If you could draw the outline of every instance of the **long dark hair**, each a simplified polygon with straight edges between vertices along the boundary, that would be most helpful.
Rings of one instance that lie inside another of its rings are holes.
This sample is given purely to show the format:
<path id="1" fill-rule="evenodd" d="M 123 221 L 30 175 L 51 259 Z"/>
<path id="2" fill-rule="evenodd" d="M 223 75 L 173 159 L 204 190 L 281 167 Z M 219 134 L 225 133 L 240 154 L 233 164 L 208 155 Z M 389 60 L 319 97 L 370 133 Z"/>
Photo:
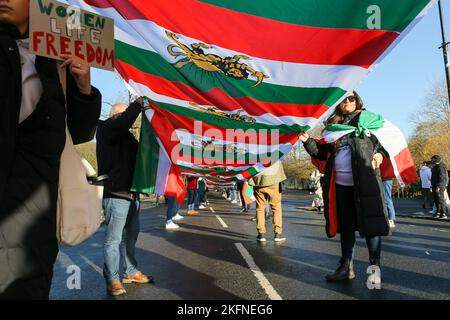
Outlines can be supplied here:
<path id="1" fill-rule="evenodd" d="M 344 119 L 344 115 L 341 109 L 339 104 L 336 108 L 334 112 L 326 121 L 326 125 L 331 124 L 335 124 L 342 123 Z M 359 112 L 363 110 L 363 102 L 361 98 L 356 91 L 352 91 L 353 94 L 356 98 L 356 112 Z"/>

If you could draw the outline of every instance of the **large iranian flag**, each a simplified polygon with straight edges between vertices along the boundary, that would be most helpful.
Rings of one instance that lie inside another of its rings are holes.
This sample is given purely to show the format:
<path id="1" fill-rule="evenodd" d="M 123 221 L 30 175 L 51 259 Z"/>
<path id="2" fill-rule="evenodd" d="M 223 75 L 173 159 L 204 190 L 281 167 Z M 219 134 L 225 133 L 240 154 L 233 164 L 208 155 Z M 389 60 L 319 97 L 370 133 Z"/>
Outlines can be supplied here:
<path id="1" fill-rule="evenodd" d="M 295 0 L 128 0 L 70 0 L 67 2 L 115 19 L 116 68 L 125 81 L 138 94 L 151 98 L 153 111 L 162 115 L 163 122 L 155 130 L 161 144 L 173 165 L 188 173 L 212 176 L 219 179 L 244 179 L 253 176 L 290 151 L 297 138 L 297 133 L 312 128 L 328 115 L 346 94 L 355 88 L 382 59 L 426 13 L 435 0 Z M 238 130 L 239 134 L 227 135 L 229 129 Z"/>

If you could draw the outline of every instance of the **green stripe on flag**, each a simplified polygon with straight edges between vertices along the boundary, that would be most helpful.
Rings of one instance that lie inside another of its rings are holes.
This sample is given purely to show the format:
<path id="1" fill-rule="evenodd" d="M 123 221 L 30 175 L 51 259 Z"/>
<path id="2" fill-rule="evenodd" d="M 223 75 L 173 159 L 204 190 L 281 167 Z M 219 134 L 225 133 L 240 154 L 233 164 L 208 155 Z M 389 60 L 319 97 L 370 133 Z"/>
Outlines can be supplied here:
<path id="1" fill-rule="evenodd" d="M 258 174 L 258 171 L 253 167 L 249 167 L 248 169 L 242 170 L 233 170 L 213 169 L 215 170 L 207 169 L 200 169 L 186 166 L 182 165 L 178 165 L 181 170 L 186 170 L 191 171 L 202 174 L 216 173 L 219 175 L 227 174 L 228 175 L 235 175 L 240 174 L 246 171 L 248 171 L 251 176 Z"/>
<path id="2" fill-rule="evenodd" d="M 159 145 L 157 141 L 156 136 L 146 116 L 143 113 L 141 123 L 140 141 L 137 154 L 135 171 L 131 190 L 134 192 L 150 193 L 151 194 L 155 193 L 156 184 L 156 180 L 158 172 L 159 150 Z"/>
<path id="3" fill-rule="evenodd" d="M 285 86 L 266 83 L 264 82 L 256 87 L 251 87 L 256 81 L 244 79 L 240 80 L 231 78 L 219 72 L 208 72 L 197 67 L 192 64 L 188 64 L 179 69 L 176 68 L 161 56 L 158 53 L 135 47 L 115 39 L 115 58 L 131 65 L 143 72 L 157 76 L 173 82 L 180 82 L 201 91 L 206 92 L 214 88 L 220 88 L 230 96 L 234 98 L 249 97 L 259 101 L 268 102 L 300 104 L 324 104 L 330 107 L 336 103 L 347 91 L 340 88 L 333 87 L 327 88 L 308 88 Z"/>
<path id="4" fill-rule="evenodd" d="M 244 195 L 248 198 L 251 198 L 252 197 L 254 192 L 253 191 L 253 186 L 247 184 L 246 186 Z"/>
<path id="5" fill-rule="evenodd" d="M 237 1 L 223 0 L 201 0 L 199 1 L 232 10 L 278 21 L 299 25 L 306 26 L 330 28 L 345 28 L 369 30 L 367 21 L 374 11 L 367 10 L 373 5 L 378 7 L 380 11 L 381 25 L 381 30 L 402 32 L 407 26 L 425 7 L 429 2 L 429 0 L 374 0 L 368 1 L 356 0 L 311 0 L 307 1 L 291 0 L 241 0 Z M 410 2 L 417 3 L 413 6 Z"/>
<path id="6" fill-rule="evenodd" d="M 358 126 L 355 128 L 354 126 L 343 124 L 331 124 L 326 127 L 326 131 L 335 132 L 351 130 L 355 131 L 356 136 L 359 136 L 364 133 L 368 130 L 372 131 L 377 130 L 383 127 L 385 122 L 384 118 L 380 115 L 370 112 L 366 111 L 362 111 L 359 117 L 358 122 Z"/>
<path id="7" fill-rule="evenodd" d="M 212 151 L 205 149 L 194 148 L 186 145 L 180 144 L 180 155 L 202 159 L 209 160 L 212 162 L 215 160 L 219 163 L 228 161 L 234 163 L 245 165 L 249 163 L 253 165 L 257 162 L 261 162 L 270 158 L 278 157 L 279 159 L 285 155 L 281 151 L 272 152 L 263 152 L 262 154 L 246 153 L 234 153 L 228 152 Z M 219 165 L 214 163 L 213 163 L 213 165 Z"/>
<path id="8" fill-rule="evenodd" d="M 159 102 L 155 102 L 156 105 L 162 109 L 181 116 L 199 121 L 218 127 L 229 129 L 255 130 L 253 132 L 264 134 L 286 134 L 298 132 L 305 132 L 309 130 L 311 126 L 291 125 L 293 126 L 283 125 L 270 125 L 259 123 L 254 123 L 254 124 L 247 122 L 234 120 L 206 112 L 198 111 L 183 107 L 171 104 Z"/>

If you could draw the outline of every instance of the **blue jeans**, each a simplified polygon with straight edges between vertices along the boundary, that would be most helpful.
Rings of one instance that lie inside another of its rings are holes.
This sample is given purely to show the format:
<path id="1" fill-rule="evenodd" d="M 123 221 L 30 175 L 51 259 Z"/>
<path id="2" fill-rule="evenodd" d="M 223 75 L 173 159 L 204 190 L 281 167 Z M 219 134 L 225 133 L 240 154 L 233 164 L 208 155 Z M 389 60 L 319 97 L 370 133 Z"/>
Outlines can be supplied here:
<path id="1" fill-rule="evenodd" d="M 231 200 L 236 201 L 240 200 L 238 198 L 238 194 L 237 190 L 232 189 L 234 190 L 232 190 L 233 199 Z"/>
<path id="2" fill-rule="evenodd" d="M 170 223 L 171 222 L 173 217 L 175 216 L 178 211 L 180 207 L 175 197 L 169 196 L 167 198 L 168 206 L 166 216 L 166 223 Z"/>
<path id="3" fill-rule="evenodd" d="M 356 236 L 354 231 L 342 231 L 340 237 L 342 258 L 344 259 L 353 260 L 354 255 L 354 251 L 356 240 Z M 365 237 L 366 242 L 369 252 L 369 261 L 379 261 L 381 256 L 381 236 L 375 236 L 373 237 Z"/>
<path id="4" fill-rule="evenodd" d="M 196 195 L 197 197 L 197 191 L 192 189 L 188 189 L 187 191 L 188 201 L 188 210 L 194 210 Z"/>
<path id="5" fill-rule="evenodd" d="M 384 194 L 385 201 L 386 203 L 389 220 L 395 220 L 396 216 L 395 214 L 395 210 L 392 198 L 392 180 L 383 180 Z"/>
<path id="6" fill-rule="evenodd" d="M 105 198 L 103 201 L 103 206 L 105 213 L 106 233 L 104 243 L 104 266 L 103 273 L 105 280 L 109 283 L 120 280 L 120 276 L 124 277 L 134 275 L 137 271 L 137 262 L 135 258 L 135 246 L 140 229 L 139 218 L 140 203 L 138 199 L 132 200 L 113 198 Z M 123 274 L 119 274 L 121 268 Z"/>

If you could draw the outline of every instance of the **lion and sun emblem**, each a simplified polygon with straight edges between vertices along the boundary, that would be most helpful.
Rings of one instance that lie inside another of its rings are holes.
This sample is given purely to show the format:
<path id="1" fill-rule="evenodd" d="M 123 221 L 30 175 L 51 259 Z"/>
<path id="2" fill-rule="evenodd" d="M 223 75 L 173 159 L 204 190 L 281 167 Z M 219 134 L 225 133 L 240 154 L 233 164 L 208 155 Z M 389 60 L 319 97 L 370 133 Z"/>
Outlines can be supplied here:
<path id="1" fill-rule="evenodd" d="M 235 55 L 232 57 L 227 57 L 223 58 L 215 54 L 205 53 L 205 49 L 212 49 L 212 47 L 203 43 L 194 43 L 189 46 L 179 41 L 179 37 L 175 34 L 166 30 L 165 32 L 168 38 L 175 42 L 167 47 L 169 54 L 175 57 L 183 56 L 183 58 L 175 63 L 173 67 L 180 68 L 186 65 L 192 63 L 201 69 L 210 72 L 219 72 L 224 74 L 229 77 L 236 79 L 248 79 L 249 76 L 256 77 L 256 82 L 250 87 L 257 87 L 264 81 L 262 80 L 269 78 L 269 76 L 260 71 L 254 69 L 239 60 L 250 60 L 251 58 L 245 55 Z"/>

